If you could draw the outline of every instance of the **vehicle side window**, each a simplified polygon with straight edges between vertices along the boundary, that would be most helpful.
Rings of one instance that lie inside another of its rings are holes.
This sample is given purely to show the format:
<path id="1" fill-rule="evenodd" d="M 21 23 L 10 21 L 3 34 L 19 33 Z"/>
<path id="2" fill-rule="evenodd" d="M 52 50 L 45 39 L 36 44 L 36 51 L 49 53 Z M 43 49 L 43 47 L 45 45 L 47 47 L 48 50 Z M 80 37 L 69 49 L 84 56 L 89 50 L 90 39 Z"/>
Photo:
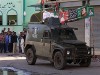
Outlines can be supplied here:
<path id="1" fill-rule="evenodd" d="M 51 35 L 49 31 L 47 30 L 45 30 L 43 34 L 43 38 L 50 38 Z"/>

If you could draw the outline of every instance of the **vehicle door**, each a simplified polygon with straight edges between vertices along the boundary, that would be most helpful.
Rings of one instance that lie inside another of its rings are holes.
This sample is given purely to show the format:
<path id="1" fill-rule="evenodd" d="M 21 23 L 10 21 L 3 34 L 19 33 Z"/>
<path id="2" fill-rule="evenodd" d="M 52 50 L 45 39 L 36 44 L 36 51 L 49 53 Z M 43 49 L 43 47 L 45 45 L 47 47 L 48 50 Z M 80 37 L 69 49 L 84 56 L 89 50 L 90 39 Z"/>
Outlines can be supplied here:
<path id="1" fill-rule="evenodd" d="M 51 47 L 51 35 L 50 30 L 44 30 L 43 35 L 43 56 L 48 57 L 50 57 Z"/>
<path id="2" fill-rule="evenodd" d="M 40 56 L 42 55 L 42 49 L 43 51 L 42 46 L 41 37 L 42 39 L 40 31 L 41 33 L 42 31 L 42 29 L 38 27 L 40 26 L 35 26 L 31 28 L 32 30 L 32 37 L 33 41 L 32 39 L 32 45 L 33 43 L 36 50 L 36 54 Z"/>

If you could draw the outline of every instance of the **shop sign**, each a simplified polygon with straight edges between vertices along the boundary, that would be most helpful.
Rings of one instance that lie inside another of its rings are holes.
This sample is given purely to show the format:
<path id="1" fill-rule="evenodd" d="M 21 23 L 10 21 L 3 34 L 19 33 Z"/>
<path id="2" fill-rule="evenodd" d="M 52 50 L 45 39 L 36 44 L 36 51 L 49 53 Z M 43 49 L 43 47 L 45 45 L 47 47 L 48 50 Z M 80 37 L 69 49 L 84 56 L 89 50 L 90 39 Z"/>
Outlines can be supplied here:
<path id="1" fill-rule="evenodd" d="M 87 6 L 87 10 L 88 16 L 94 16 L 94 8 L 89 6 L 88 8 Z"/>
<path id="2" fill-rule="evenodd" d="M 87 7 L 82 7 L 77 9 L 77 10 L 78 18 L 77 16 L 78 19 L 87 18 L 93 16 L 94 16 L 94 8 L 90 6 L 85 6 Z"/>
<path id="3" fill-rule="evenodd" d="M 77 14 L 78 14 L 77 18 L 79 19 L 84 18 L 87 16 L 87 12 L 86 7 L 81 7 L 77 9 Z"/>
<path id="4" fill-rule="evenodd" d="M 68 12 L 69 14 L 68 21 L 72 21 L 77 19 L 77 10 L 75 9 L 69 9 Z"/>
<path id="5" fill-rule="evenodd" d="M 94 8 L 90 6 L 83 6 L 85 7 L 81 7 L 76 9 L 68 9 L 64 11 L 69 13 L 67 14 L 68 16 L 68 20 L 67 21 L 69 22 L 79 20 L 84 18 L 88 18 L 89 17 L 94 16 Z"/>

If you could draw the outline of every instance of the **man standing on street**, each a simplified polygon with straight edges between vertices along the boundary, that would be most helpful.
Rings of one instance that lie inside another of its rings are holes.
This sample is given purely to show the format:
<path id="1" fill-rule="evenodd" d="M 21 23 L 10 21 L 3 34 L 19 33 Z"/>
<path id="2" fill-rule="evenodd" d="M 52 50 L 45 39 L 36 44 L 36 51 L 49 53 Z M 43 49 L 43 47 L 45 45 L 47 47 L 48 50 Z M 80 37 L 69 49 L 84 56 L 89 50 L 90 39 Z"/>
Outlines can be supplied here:
<path id="1" fill-rule="evenodd" d="M 13 32 L 12 41 L 13 39 L 13 53 L 14 55 L 17 51 L 17 37 L 16 32 Z"/>
<path id="2" fill-rule="evenodd" d="M 1 32 L 0 34 L 0 52 L 1 54 L 4 50 L 4 36 Z"/>

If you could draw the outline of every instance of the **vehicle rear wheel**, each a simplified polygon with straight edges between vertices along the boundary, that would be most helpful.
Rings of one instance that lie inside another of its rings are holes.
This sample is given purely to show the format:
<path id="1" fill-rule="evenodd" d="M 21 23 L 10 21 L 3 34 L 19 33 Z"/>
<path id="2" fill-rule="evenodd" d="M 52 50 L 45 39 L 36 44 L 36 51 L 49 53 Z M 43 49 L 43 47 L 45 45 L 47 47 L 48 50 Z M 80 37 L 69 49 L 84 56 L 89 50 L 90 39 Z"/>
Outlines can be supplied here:
<path id="1" fill-rule="evenodd" d="M 54 58 L 54 67 L 59 70 L 64 69 L 66 64 L 65 60 L 61 52 L 59 51 L 55 53 Z"/>
<path id="2" fill-rule="evenodd" d="M 36 62 L 36 58 L 37 60 L 35 53 L 32 48 L 29 48 L 26 53 L 26 59 L 29 65 L 34 65 Z"/>
<path id="3" fill-rule="evenodd" d="M 86 58 L 88 59 L 84 59 L 79 63 L 81 67 L 89 67 L 91 63 L 91 58 Z"/>

